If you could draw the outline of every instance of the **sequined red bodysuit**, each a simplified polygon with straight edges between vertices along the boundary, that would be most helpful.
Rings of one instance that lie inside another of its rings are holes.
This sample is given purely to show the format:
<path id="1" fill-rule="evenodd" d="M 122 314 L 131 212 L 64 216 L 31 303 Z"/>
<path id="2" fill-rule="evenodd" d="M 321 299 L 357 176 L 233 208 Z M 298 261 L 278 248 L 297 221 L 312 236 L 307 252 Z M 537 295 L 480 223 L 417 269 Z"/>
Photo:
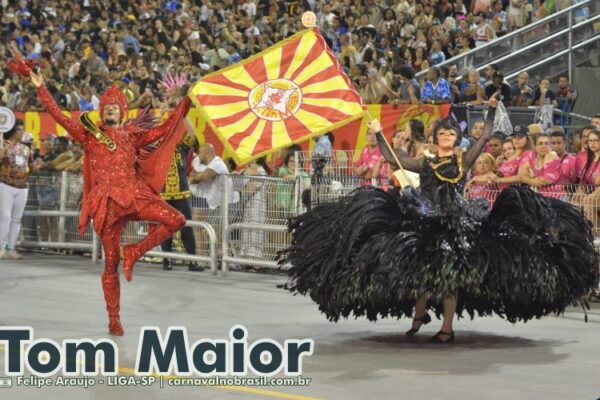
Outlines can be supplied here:
<path id="1" fill-rule="evenodd" d="M 109 329 L 112 334 L 123 335 L 119 317 L 120 287 L 118 272 L 120 253 L 121 232 L 125 222 L 142 220 L 155 223 L 148 236 L 136 244 L 124 246 L 123 272 L 127 280 L 131 280 L 133 265 L 145 253 L 168 238 L 185 224 L 184 216 L 165 202 L 158 194 L 164 183 L 174 150 L 183 133 L 176 133 L 176 128 L 189 109 L 191 102 L 187 95 L 162 125 L 151 129 L 142 129 L 134 125 L 121 126 L 114 128 L 104 124 L 99 126 L 100 130 L 116 144 L 116 148 L 110 150 L 108 145 L 99 141 L 78 121 L 64 115 L 46 88 L 42 86 L 38 90 L 39 97 L 46 109 L 59 124 L 64 127 L 71 137 L 84 145 L 84 189 L 79 229 L 82 233 L 91 218 L 94 230 L 101 237 L 105 255 L 105 270 L 102 280 L 109 319 Z M 155 142 L 160 139 L 164 139 L 156 151 L 159 155 L 146 163 L 138 159 L 138 150 L 148 144 Z"/>

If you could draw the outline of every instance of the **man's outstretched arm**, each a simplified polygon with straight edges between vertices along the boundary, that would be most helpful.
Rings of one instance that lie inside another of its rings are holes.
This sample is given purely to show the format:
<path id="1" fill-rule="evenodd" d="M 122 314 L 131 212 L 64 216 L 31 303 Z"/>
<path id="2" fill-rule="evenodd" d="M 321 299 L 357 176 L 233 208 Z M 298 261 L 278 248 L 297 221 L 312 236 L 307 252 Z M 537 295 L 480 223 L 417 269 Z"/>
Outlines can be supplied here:
<path id="1" fill-rule="evenodd" d="M 31 72 L 30 76 L 32 83 L 36 89 L 41 102 L 47 111 L 59 125 L 63 127 L 74 140 L 82 143 L 85 139 L 85 129 L 79 122 L 64 115 L 48 90 L 44 85 L 44 80 L 41 72 Z"/>

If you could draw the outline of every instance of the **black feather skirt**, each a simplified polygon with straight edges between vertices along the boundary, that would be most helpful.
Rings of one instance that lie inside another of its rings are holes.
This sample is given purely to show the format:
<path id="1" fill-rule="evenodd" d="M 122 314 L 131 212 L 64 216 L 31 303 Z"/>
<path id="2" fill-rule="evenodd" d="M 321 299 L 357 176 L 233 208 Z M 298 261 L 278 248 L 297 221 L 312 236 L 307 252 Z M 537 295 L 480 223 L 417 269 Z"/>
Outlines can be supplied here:
<path id="1" fill-rule="evenodd" d="M 373 321 L 379 318 L 412 316 L 415 300 L 423 298 L 438 315 L 442 312 L 442 299 L 450 297 L 457 298 L 457 316 L 484 316 L 496 313 L 511 322 L 522 321 L 563 312 L 566 307 L 585 295 L 598 284 L 598 258 L 594 248 L 591 225 L 577 208 L 556 199 L 544 197 L 524 187 L 512 186 L 502 191 L 490 212 L 485 200 L 464 200 L 451 185 L 441 185 L 435 194 L 436 204 L 418 192 L 408 189 L 387 192 L 373 188 L 362 188 L 335 202 L 322 204 L 290 221 L 289 227 L 293 235 L 292 244 L 281 255 L 280 264 L 288 266 L 289 280 L 285 287 L 292 292 L 310 296 L 329 319 L 334 321 L 351 316 L 360 317 L 364 316 Z"/>

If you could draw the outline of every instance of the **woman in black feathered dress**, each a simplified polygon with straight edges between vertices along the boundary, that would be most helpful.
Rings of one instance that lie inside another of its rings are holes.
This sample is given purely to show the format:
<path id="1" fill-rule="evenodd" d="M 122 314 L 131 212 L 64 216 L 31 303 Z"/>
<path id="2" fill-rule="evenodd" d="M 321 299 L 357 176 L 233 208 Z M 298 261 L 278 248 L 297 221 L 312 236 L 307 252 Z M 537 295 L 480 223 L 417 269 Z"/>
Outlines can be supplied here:
<path id="1" fill-rule="evenodd" d="M 559 200 L 542 196 L 523 186 L 510 186 L 501 193 L 490 212 L 485 200 L 466 200 L 462 196 L 466 175 L 491 135 L 497 101 L 492 99 L 483 135 L 467 152 L 456 147 L 460 140 L 460 131 L 449 119 L 438 123 L 434 131 L 434 140 L 439 147 L 435 157 L 416 161 L 401 153 L 398 158 L 404 169 L 420 173 L 420 192 L 410 188 L 388 192 L 373 188 L 362 188 L 334 202 L 321 204 L 290 221 L 290 229 L 293 233 L 292 244 L 282 254 L 282 264 L 290 265 L 287 289 L 304 295 L 308 293 L 331 321 L 353 314 L 373 319 L 389 317 L 414 316 L 412 329 L 406 334 L 413 334 L 431 320 L 427 308 L 444 317 L 442 328 L 430 341 L 442 343 L 454 340 L 452 322 L 454 314 L 485 315 L 498 314 L 512 323 L 559 313 L 598 285 L 598 261 L 594 246 L 591 226 L 579 209 Z M 379 122 L 371 121 L 369 129 L 380 130 Z M 388 161 L 394 162 L 393 157 L 383 151 Z"/>

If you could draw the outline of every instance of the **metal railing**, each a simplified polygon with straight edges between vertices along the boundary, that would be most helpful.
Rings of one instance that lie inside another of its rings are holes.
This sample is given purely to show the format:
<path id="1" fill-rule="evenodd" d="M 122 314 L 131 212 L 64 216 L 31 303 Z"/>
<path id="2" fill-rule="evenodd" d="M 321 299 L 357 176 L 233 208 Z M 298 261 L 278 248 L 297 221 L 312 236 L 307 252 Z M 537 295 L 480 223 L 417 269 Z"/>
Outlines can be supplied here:
<path id="1" fill-rule="evenodd" d="M 296 177 L 292 182 L 280 177 L 231 175 L 227 177 L 221 177 L 221 195 L 220 218 L 221 240 L 221 264 L 223 272 L 227 273 L 230 264 L 251 265 L 277 269 L 277 254 L 291 243 L 291 238 L 287 230 L 287 219 L 298 214 L 299 210 L 299 189 L 302 185 L 302 178 Z M 224 183 L 231 179 L 231 184 Z"/>
<path id="2" fill-rule="evenodd" d="M 554 125 L 564 127 L 568 133 L 576 129 L 580 129 L 591 124 L 592 117 L 587 116 L 572 112 L 566 112 L 557 108 L 553 108 L 553 115 Z M 519 125 L 527 125 L 535 123 L 541 123 L 539 114 L 540 106 L 519 107 L 509 106 L 506 110 L 512 126 Z M 488 108 L 487 106 L 483 106 L 466 104 L 455 104 L 452 109 L 454 111 L 462 111 L 461 115 L 466 115 L 466 132 L 470 133 L 475 122 L 484 120 L 484 115 Z M 570 141 L 571 138 L 569 134 L 566 140 Z"/>
<path id="3" fill-rule="evenodd" d="M 278 262 L 274 260 L 262 259 L 227 255 L 230 253 L 231 245 L 231 238 L 233 233 L 240 230 L 260 232 L 272 232 L 284 234 L 288 232 L 287 226 L 244 223 L 234 223 L 227 226 L 223 242 L 222 271 L 226 274 L 229 270 L 229 264 L 237 264 L 263 267 L 270 268 L 279 268 Z"/>
<path id="4" fill-rule="evenodd" d="M 296 153 L 296 160 L 303 160 L 295 171 L 296 177 L 295 181 L 263 176 L 218 176 L 216 183 L 220 189 L 221 199 L 219 207 L 205 220 L 189 220 L 186 225 L 206 233 L 207 239 L 200 242 L 207 248 L 197 248 L 196 254 L 186 254 L 175 238 L 174 252 L 150 251 L 145 256 L 199 262 L 209 265 L 213 273 L 230 271 L 232 265 L 245 265 L 274 269 L 279 269 L 278 253 L 290 245 L 291 237 L 287 227 L 288 218 L 298 215 L 304 209 L 301 200 L 303 191 L 311 190 L 311 201 L 308 207 L 320 202 L 331 201 L 349 193 L 358 187 L 370 185 L 377 186 L 385 190 L 390 187 L 388 177 L 360 179 L 354 174 L 353 169 L 357 155 L 352 152 L 336 151 L 333 160 L 329 160 L 329 166 L 318 179 L 313 178 L 311 184 L 306 188 L 305 176 L 300 176 L 302 169 L 310 171 L 310 157 L 308 153 Z M 22 231 L 20 246 L 90 251 L 94 262 L 100 257 L 97 235 L 91 233 L 81 240 L 76 231 L 79 210 L 76 202 L 69 202 L 75 197 L 67 195 L 60 197 L 65 204 L 56 204 L 53 210 L 41 209 L 36 197 L 32 197 L 24 216 L 23 227 L 30 226 Z M 600 194 L 593 193 L 594 187 L 574 185 L 550 185 L 535 189 L 545 196 L 553 197 L 581 206 L 594 225 L 596 234 L 600 237 Z M 488 185 L 468 186 L 464 197 L 485 199 L 491 207 L 500 191 L 498 186 Z M 79 175 L 62 173 L 57 175 L 62 180 L 55 180 L 47 174 L 43 175 L 44 179 L 32 175 L 30 191 L 37 192 L 36 184 L 52 182 L 56 186 L 73 184 L 73 180 L 82 179 Z M 56 231 L 54 236 L 50 235 L 45 238 L 31 235 L 31 225 L 38 234 L 37 223 L 43 218 L 50 219 Z M 142 238 L 145 233 L 146 224 L 130 225 L 129 236 L 122 238 L 127 242 L 133 242 Z M 198 199 L 193 199 L 194 211 L 201 210 Z M 44 208 L 53 203 L 52 199 L 43 199 Z M 65 239 L 61 241 L 56 238 L 62 234 Z M 260 196 L 253 200 L 252 195 Z"/>
<path id="5" fill-rule="evenodd" d="M 545 57 L 539 61 L 523 67 L 516 71 L 505 76 L 506 81 L 515 81 L 518 77 L 519 73 L 522 71 L 530 72 L 535 69 L 548 64 L 549 62 L 568 55 L 569 70 L 569 79 L 572 80 L 572 75 L 573 51 L 584 49 L 589 45 L 600 41 L 600 31 L 596 35 L 581 42 L 569 48 L 553 53 L 553 55 Z M 600 21 L 600 15 L 593 18 Z M 586 25 L 589 21 L 584 21 Z"/>
<path id="6" fill-rule="evenodd" d="M 580 2 L 507 34 L 436 65 L 436 67 L 456 65 L 461 69 L 466 68 L 474 68 L 481 70 L 490 62 L 497 62 L 497 58 L 505 56 L 511 58 L 520 56 L 529 49 L 530 45 L 534 46 L 541 40 L 547 40 L 549 36 L 554 38 L 558 35 L 568 35 L 569 50 L 573 42 L 573 29 L 574 11 L 589 9 L 589 6 L 595 6 L 595 2 L 591 0 L 582 0 Z M 417 73 L 417 78 L 426 77 L 427 70 Z M 576 26 L 580 27 L 590 23 L 586 17 L 586 21 L 579 22 Z M 559 21 L 565 17 L 567 21 Z M 570 75 L 573 68 L 569 68 Z M 558 32 L 552 32 L 554 28 Z M 533 60 L 523 60 L 528 62 Z"/>
<path id="7" fill-rule="evenodd" d="M 213 274 L 217 275 L 218 267 L 218 259 L 217 236 L 213 226 L 205 222 L 195 221 L 186 221 L 186 227 L 194 227 L 203 229 L 209 235 L 209 255 L 207 256 L 192 254 L 179 253 L 175 252 L 153 251 L 146 252 L 146 256 L 151 257 L 155 257 L 166 258 L 171 260 L 190 261 L 208 263 Z"/>

